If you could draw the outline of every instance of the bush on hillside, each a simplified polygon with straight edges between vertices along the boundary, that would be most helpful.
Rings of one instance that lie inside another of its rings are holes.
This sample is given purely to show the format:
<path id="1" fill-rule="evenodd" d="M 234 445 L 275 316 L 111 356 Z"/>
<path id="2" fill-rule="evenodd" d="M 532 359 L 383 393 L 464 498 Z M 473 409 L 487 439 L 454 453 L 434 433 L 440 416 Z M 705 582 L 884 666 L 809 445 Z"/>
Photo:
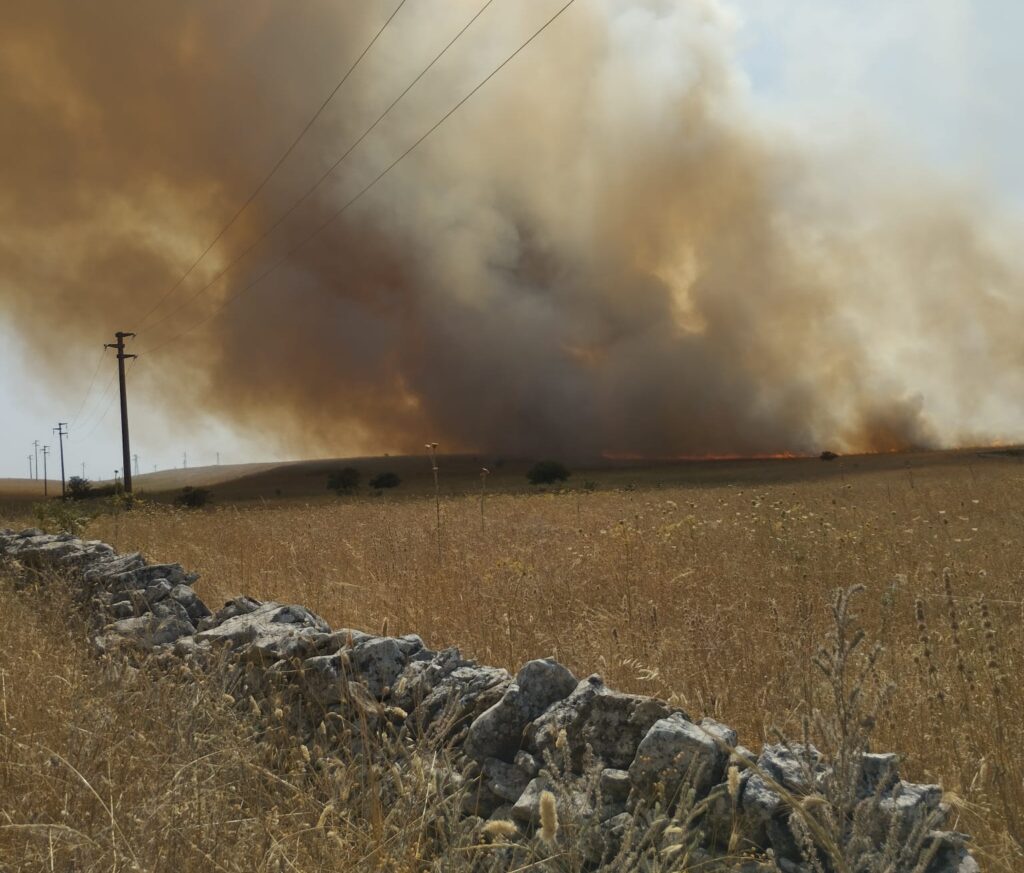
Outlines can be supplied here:
<path id="1" fill-rule="evenodd" d="M 392 472 L 382 472 L 373 477 L 369 482 L 370 487 L 377 490 L 382 490 L 397 487 L 401 482 L 400 477 L 396 474 Z"/>
<path id="2" fill-rule="evenodd" d="M 71 476 L 67 485 L 67 496 L 74 500 L 82 500 L 93 496 L 92 484 L 88 480 L 83 477 L 77 476 Z"/>
<path id="3" fill-rule="evenodd" d="M 190 486 L 186 486 L 178 496 L 175 501 L 177 504 L 191 509 L 200 508 L 206 505 L 209 501 L 211 494 L 208 489 Z"/>
<path id="4" fill-rule="evenodd" d="M 527 473 L 527 477 L 530 483 L 536 485 L 567 481 L 570 473 L 566 466 L 560 462 L 549 460 L 536 462 Z"/>
<path id="5" fill-rule="evenodd" d="M 330 473 L 327 480 L 327 488 L 334 491 L 338 494 L 349 494 L 358 489 L 361 477 L 359 471 L 352 467 L 346 467 Z"/>

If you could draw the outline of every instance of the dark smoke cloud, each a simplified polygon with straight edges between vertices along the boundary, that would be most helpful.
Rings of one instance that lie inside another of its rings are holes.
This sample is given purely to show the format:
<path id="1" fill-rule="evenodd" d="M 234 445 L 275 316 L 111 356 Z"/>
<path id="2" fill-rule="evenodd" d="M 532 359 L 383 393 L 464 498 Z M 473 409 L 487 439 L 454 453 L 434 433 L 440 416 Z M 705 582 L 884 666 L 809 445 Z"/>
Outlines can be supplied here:
<path id="1" fill-rule="evenodd" d="M 200 328 L 140 361 L 134 375 L 183 414 L 213 411 L 300 453 L 418 449 L 428 437 L 453 450 L 684 455 L 887 449 L 1021 437 L 1024 417 L 1008 404 L 1021 390 L 1021 264 L 1011 227 L 982 196 L 865 149 L 815 154 L 754 115 L 732 55 L 728 20 L 717 3 L 581 1 L 354 208 L 271 277 L 220 311 L 216 306 L 372 178 L 558 6 L 498 2 L 308 205 L 205 296 L 138 337 L 142 351 L 210 316 Z M 54 380 L 83 365 L 83 348 L 120 327 L 131 330 L 238 207 L 391 10 L 393 3 L 151 2 L 15 2 L 0 12 L 0 293 L 4 313 L 47 359 Z M 268 190 L 157 316 L 173 310 L 261 232 L 344 149 L 468 18 L 478 4 L 412 0 Z"/>

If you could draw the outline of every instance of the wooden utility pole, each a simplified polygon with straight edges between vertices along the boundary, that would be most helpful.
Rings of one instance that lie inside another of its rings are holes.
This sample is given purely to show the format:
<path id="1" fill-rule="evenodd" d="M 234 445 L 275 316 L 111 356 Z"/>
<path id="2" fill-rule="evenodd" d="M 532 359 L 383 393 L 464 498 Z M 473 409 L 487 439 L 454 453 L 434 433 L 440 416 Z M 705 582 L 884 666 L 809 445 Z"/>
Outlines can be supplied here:
<path id="1" fill-rule="evenodd" d="M 29 480 L 33 479 L 33 469 L 32 462 L 33 458 L 32 454 L 28 454 Z"/>
<path id="2" fill-rule="evenodd" d="M 62 495 L 62 499 L 66 501 L 66 489 L 63 444 L 64 437 L 67 436 L 67 423 L 59 422 L 58 427 L 53 429 L 54 433 L 58 434 L 60 446 L 61 473 Z"/>
<path id="3" fill-rule="evenodd" d="M 39 448 L 40 444 L 38 440 L 34 440 L 33 443 L 35 454 L 35 471 L 34 478 L 38 481 L 39 453 Z"/>
<path id="4" fill-rule="evenodd" d="M 138 454 L 133 454 L 134 468 L 134 475 L 140 475 L 139 464 L 139 458 Z"/>
<path id="5" fill-rule="evenodd" d="M 112 344 L 105 344 L 105 348 L 113 348 L 117 350 L 120 396 L 122 441 L 123 461 L 122 469 L 124 494 L 132 494 L 131 463 L 131 457 L 127 405 L 125 373 L 125 359 L 138 357 L 136 355 L 126 354 L 124 350 L 124 341 L 126 337 L 135 337 L 134 333 L 119 331 L 115 333 L 116 342 Z"/>
<path id="6" fill-rule="evenodd" d="M 44 474 L 43 478 L 44 486 L 44 497 L 49 495 L 47 488 L 48 484 L 47 463 L 47 456 L 49 452 L 49 446 L 45 445 L 42 447 Z"/>

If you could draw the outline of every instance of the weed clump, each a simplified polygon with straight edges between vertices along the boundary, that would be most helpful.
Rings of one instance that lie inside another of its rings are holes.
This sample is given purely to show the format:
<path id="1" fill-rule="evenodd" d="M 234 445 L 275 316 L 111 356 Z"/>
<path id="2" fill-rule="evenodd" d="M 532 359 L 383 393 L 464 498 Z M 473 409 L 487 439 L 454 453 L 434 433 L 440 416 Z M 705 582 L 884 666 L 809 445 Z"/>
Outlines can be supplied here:
<path id="1" fill-rule="evenodd" d="M 566 481 L 571 475 L 567 467 L 562 462 L 551 460 L 546 460 L 535 463 L 526 474 L 529 482 L 535 485 L 552 484 Z"/>
<path id="2" fill-rule="evenodd" d="M 373 489 L 379 491 L 398 487 L 402 483 L 400 478 L 395 472 L 382 472 L 370 479 L 368 484 Z"/>
<path id="3" fill-rule="evenodd" d="M 329 474 L 327 481 L 327 489 L 333 491 L 339 495 L 345 495 L 353 493 L 358 489 L 360 482 L 361 476 L 358 470 L 350 466 L 334 471 Z"/>

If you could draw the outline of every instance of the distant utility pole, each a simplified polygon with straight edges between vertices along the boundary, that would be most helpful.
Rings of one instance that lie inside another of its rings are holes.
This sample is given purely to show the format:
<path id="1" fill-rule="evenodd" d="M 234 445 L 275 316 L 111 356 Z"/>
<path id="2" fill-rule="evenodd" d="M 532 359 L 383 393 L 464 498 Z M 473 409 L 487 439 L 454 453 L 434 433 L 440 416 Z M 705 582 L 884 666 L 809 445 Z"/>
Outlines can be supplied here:
<path id="1" fill-rule="evenodd" d="M 120 396 L 123 463 L 124 491 L 127 495 L 132 493 L 131 466 L 131 459 L 125 376 L 125 359 L 138 357 L 124 352 L 124 341 L 126 337 L 135 337 L 134 333 L 119 331 L 115 333 L 116 342 L 112 344 L 105 344 L 105 348 L 113 348 L 117 350 Z"/>
<path id="2" fill-rule="evenodd" d="M 42 447 L 44 474 L 43 478 L 44 486 L 44 496 L 48 496 L 48 492 L 47 488 L 48 484 L 47 463 L 47 456 L 49 452 L 49 446 L 45 445 Z"/>
<path id="3" fill-rule="evenodd" d="M 63 448 L 63 439 L 68 435 L 67 428 L 67 423 L 59 422 L 58 427 L 53 429 L 54 433 L 58 434 L 60 448 L 61 470 L 62 499 L 66 501 L 66 493 L 65 472 Z"/>
<path id="4" fill-rule="evenodd" d="M 40 444 L 38 440 L 34 440 L 33 444 L 35 452 L 35 473 L 34 478 L 38 481 L 39 454 L 39 448 Z"/>
<path id="5" fill-rule="evenodd" d="M 216 451 L 216 463 L 219 467 L 220 463 L 220 453 Z"/>
<path id="6" fill-rule="evenodd" d="M 33 472 L 32 461 L 33 457 L 32 454 L 28 454 L 29 479 L 32 480 L 33 478 Z"/>
<path id="7" fill-rule="evenodd" d="M 139 466 L 139 458 L 138 454 L 133 455 L 134 467 L 134 472 L 135 476 L 140 475 Z"/>
<path id="8" fill-rule="evenodd" d="M 85 462 L 81 462 L 82 479 L 84 480 L 86 477 L 86 466 Z"/>
<path id="9" fill-rule="evenodd" d="M 432 442 L 425 445 L 429 453 L 432 467 L 435 497 L 437 528 L 437 542 L 438 560 L 440 564 L 442 557 L 441 520 L 441 514 L 439 496 L 439 468 L 437 462 L 436 453 L 438 446 L 438 442 Z"/>
<path id="10" fill-rule="evenodd" d="M 183 469 L 187 469 L 187 452 L 183 452 Z"/>

